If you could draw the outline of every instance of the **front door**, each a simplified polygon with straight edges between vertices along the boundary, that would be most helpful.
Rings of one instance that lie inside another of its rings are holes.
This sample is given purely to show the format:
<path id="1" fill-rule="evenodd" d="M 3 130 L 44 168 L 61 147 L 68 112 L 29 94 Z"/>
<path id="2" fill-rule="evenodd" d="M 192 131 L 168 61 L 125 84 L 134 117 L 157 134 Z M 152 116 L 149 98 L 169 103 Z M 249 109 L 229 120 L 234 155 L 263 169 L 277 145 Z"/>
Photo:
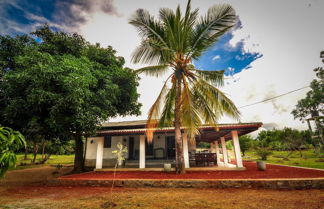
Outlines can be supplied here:
<path id="1" fill-rule="evenodd" d="M 167 143 L 166 142 L 167 146 L 167 158 L 170 159 L 174 159 L 175 157 L 175 137 L 173 136 L 168 136 L 166 137 Z"/>
<path id="2" fill-rule="evenodd" d="M 147 158 L 153 158 L 154 156 L 154 152 L 153 141 L 149 143 L 148 142 L 146 138 L 145 140 L 145 154 Z"/>

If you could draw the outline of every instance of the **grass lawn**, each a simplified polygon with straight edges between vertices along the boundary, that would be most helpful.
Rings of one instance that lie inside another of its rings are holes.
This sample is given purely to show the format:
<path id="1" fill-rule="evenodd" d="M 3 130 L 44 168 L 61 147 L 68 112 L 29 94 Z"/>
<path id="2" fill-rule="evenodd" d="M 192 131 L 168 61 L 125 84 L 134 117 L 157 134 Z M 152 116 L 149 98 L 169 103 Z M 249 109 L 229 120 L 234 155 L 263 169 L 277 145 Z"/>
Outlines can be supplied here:
<path id="1" fill-rule="evenodd" d="M 60 164 L 64 165 L 69 164 L 73 164 L 74 162 L 74 155 L 51 155 L 50 159 L 44 164 L 39 164 L 29 165 L 30 164 L 32 159 L 33 159 L 33 155 L 31 154 L 30 153 L 27 157 L 27 160 L 24 160 L 24 154 L 18 154 L 17 157 L 17 167 L 14 169 L 22 169 L 29 168 L 40 167 L 46 165 L 55 165 Z M 41 159 L 41 154 L 38 154 L 36 160 L 36 162 L 39 162 Z M 21 163 L 26 163 L 27 165 L 25 165 L 21 166 Z"/>
<path id="2" fill-rule="evenodd" d="M 302 150 L 303 156 L 304 157 L 301 157 L 299 152 L 293 152 L 288 159 L 284 159 L 288 154 L 290 152 L 284 151 L 273 151 L 266 162 L 271 163 L 285 165 L 297 166 L 304 167 L 315 168 L 319 168 L 324 169 L 324 156 L 318 157 L 317 158 L 313 150 L 304 150 L 303 152 Z M 250 152 L 246 152 L 245 156 L 242 158 L 245 160 L 258 160 L 258 156 L 254 153 L 256 152 L 248 151 Z"/>

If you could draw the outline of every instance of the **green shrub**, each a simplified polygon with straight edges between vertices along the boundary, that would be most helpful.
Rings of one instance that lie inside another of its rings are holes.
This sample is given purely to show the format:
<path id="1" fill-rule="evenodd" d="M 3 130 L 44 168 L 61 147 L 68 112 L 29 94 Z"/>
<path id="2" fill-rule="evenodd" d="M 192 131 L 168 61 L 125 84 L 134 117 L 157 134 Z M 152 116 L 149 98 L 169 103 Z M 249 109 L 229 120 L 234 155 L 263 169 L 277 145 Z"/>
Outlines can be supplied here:
<path id="1" fill-rule="evenodd" d="M 258 155 L 261 159 L 262 160 L 267 160 L 267 157 L 272 153 L 269 148 L 267 148 L 261 147 L 263 148 L 258 148 L 256 151 L 257 157 Z"/>

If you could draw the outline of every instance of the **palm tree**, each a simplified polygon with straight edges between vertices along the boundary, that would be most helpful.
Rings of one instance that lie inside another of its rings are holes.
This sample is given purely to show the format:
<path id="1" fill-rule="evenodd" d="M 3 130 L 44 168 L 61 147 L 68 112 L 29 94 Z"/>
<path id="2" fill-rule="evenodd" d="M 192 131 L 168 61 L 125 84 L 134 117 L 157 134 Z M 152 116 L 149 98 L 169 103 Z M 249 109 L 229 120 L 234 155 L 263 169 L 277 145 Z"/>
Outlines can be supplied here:
<path id="1" fill-rule="evenodd" d="M 222 86 L 224 71 L 204 71 L 195 68 L 192 61 L 198 58 L 210 47 L 217 41 L 219 37 L 231 29 L 236 23 L 236 17 L 234 9 L 229 5 L 216 5 L 210 8 L 204 17 L 198 18 L 198 9 L 191 11 L 191 4 L 189 0 L 183 17 L 179 5 L 175 11 L 167 8 L 163 8 L 159 10 L 159 18 L 157 19 L 150 15 L 148 11 L 142 9 L 138 9 L 128 22 L 137 28 L 139 34 L 142 38 L 140 46 L 137 47 L 133 53 L 132 60 L 134 64 L 140 62 L 151 65 L 137 70 L 138 73 L 143 73 L 154 76 L 160 76 L 168 71 L 172 71 L 170 75 L 166 80 L 159 95 L 153 105 L 150 109 L 147 122 L 147 134 L 148 142 L 152 140 L 154 130 L 159 127 L 169 127 L 174 125 L 175 129 L 176 157 L 176 169 L 177 173 L 185 173 L 183 151 L 183 146 L 181 132 L 181 127 L 184 128 L 190 140 L 194 140 L 195 136 L 199 134 L 199 127 L 204 124 L 216 125 L 218 119 L 224 114 L 239 119 L 239 112 L 231 100 L 215 86 Z"/>

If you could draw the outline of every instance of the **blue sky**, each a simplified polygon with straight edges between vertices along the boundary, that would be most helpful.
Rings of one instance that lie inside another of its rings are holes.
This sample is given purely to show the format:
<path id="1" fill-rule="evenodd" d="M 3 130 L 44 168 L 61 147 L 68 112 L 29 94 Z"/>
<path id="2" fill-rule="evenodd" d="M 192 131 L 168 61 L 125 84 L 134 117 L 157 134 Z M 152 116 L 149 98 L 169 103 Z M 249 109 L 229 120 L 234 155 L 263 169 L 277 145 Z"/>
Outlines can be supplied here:
<path id="1" fill-rule="evenodd" d="M 231 46 L 230 42 L 233 37 L 233 32 L 228 33 L 223 35 L 216 44 L 207 51 L 198 60 L 194 62 L 197 68 L 205 70 L 225 70 L 225 75 L 230 76 L 239 73 L 243 70 L 251 67 L 250 64 L 257 59 L 262 57 L 262 54 L 258 52 L 246 52 L 244 48 L 244 39 L 240 40 L 235 46 Z M 241 24 L 233 30 L 236 30 L 242 27 Z"/>

